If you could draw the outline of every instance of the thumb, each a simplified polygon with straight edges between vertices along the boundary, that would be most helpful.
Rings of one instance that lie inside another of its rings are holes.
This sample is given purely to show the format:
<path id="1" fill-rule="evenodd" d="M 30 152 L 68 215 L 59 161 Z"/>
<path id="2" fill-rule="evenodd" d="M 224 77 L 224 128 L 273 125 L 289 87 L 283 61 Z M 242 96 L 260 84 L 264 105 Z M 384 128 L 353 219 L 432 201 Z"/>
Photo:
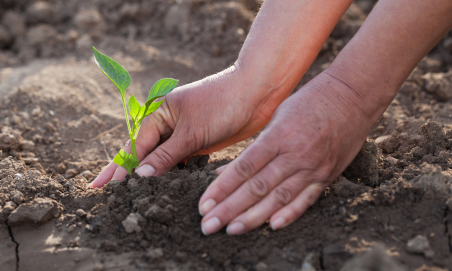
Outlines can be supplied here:
<path id="1" fill-rule="evenodd" d="M 143 176 L 159 176 L 166 172 L 170 170 L 181 161 L 188 156 L 194 152 L 194 150 L 188 146 L 194 145 L 186 141 L 184 137 L 178 136 L 174 133 L 169 139 L 159 146 L 146 157 L 143 159 L 138 167 L 135 171 L 138 175 Z"/>

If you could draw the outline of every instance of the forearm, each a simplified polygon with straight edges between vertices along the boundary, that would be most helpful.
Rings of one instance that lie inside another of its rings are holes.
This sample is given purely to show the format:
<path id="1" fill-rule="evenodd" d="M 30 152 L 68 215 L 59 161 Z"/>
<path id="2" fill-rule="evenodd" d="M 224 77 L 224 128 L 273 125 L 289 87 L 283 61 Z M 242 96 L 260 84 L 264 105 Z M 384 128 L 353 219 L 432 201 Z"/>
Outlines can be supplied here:
<path id="1" fill-rule="evenodd" d="M 452 26 L 452 1 L 446 0 L 425 1 L 421 0 L 380 0 L 356 35 L 342 51 L 325 73 L 346 84 L 352 91 L 346 95 L 348 99 L 354 99 L 357 106 L 369 117 L 374 121 L 378 119 L 390 103 L 403 83 L 418 63 L 434 46 Z"/>
<path id="2" fill-rule="evenodd" d="M 272 100 L 272 107 L 268 109 L 273 111 L 288 96 L 315 59 L 324 43 L 334 27 L 350 5 L 353 0 L 288 0 L 282 1 L 266 0 L 254 22 L 250 32 L 243 46 L 235 66 L 245 78 L 252 82 L 252 91 L 256 92 L 256 97 Z M 243 93 L 249 98 L 251 93 Z"/>

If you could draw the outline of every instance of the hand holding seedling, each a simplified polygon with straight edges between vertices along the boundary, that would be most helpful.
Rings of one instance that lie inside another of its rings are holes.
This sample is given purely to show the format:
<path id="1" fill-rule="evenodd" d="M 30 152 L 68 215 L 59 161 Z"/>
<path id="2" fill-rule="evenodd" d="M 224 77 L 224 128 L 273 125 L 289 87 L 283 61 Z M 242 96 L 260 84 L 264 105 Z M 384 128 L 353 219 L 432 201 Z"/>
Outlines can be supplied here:
<path id="1" fill-rule="evenodd" d="M 132 151 L 132 155 L 121 149 L 114 159 L 113 162 L 126 170 L 130 174 L 139 165 L 139 161 L 137 155 L 135 142 L 143 120 L 149 115 L 159 108 L 164 101 L 163 99 L 157 102 L 156 100 L 163 97 L 170 92 L 177 86 L 178 80 L 171 79 L 167 78 L 159 80 L 150 90 L 147 100 L 142 107 L 133 95 L 129 98 L 128 105 L 128 109 L 125 100 L 125 92 L 131 81 L 129 73 L 118 63 L 109 57 L 100 53 L 95 47 L 93 47 L 94 57 L 97 64 L 101 70 L 114 84 L 120 93 L 123 105 L 130 141 Z M 132 120 L 132 125 L 130 125 L 129 114 Z"/>
<path id="2" fill-rule="evenodd" d="M 314 60 L 331 31 L 352 1 L 348 0 L 322 0 L 314 1 L 286 0 L 283 5 L 274 0 L 266 0 L 258 15 L 235 65 L 224 72 L 177 89 L 168 95 L 162 106 L 144 120 L 136 140 L 137 156 L 141 162 L 136 172 L 142 176 L 159 175 L 192 153 L 213 151 L 252 135 L 271 120 L 264 132 L 230 164 L 218 170 L 219 177 L 206 190 L 199 203 L 200 212 L 203 216 L 202 229 L 207 236 L 226 226 L 228 234 L 240 234 L 256 228 L 269 220 L 273 230 L 285 227 L 303 214 L 323 192 L 325 187 L 343 171 L 360 149 L 371 127 L 383 113 L 411 71 L 422 58 L 440 39 L 452 25 L 452 2 L 448 0 L 404 0 L 398 1 L 380 0 L 359 31 L 327 69 L 303 87 L 291 97 L 284 101 Z M 92 187 L 100 187 L 113 178 L 121 181 L 128 172 L 114 164 L 109 164 L 93 183 Z M 165 142 L 154 150 L 160 140 Z"/>

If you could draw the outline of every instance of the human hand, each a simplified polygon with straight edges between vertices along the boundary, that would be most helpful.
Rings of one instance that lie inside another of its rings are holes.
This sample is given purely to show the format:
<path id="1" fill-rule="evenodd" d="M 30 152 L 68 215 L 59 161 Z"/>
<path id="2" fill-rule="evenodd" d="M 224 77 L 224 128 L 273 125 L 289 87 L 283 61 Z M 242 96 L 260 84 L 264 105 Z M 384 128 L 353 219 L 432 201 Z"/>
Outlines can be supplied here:
<path id="1" fill-rule="evenodd" d="M 248 80 L 241 75 L 240 71 L 234 67 L 200 81 L 189 84 L 178 88 L 165 97 L 165 101 L 160 108 L 144 120 L 135 143 L 138 158 L 141 162 L 135 172 L 142 176 L 158 176 L 174 167 L 179 162 L 190 155 L 210 153 L 245 139 L 254 134 L 267 124 L 277 107 L 290 91 L 267 91 L 268 86 L 264 83 L 256 80 Z M 94 188 L 103 186 L 112 179 L 123 180 L 128 171 L 111 162 L 88 187 Z M 125 146 L 124 151 L 131 153 L 131 146 Z M 158 142 L 162 144 L 156 148 Z"/>
<path id="2" fill-rule="evenodd" d="M 274 230 L 287 226 L 303 214 L 317 199 L 324 190 L 346 167 L 358 153 L 374 121 L 365 112 L 360 106 L 358 98 L 346 85 L 327 74 L 323 73 L 306 85 L 280 105 L 269 124 L 256 140 L 243 151 L 240 156 L 229 164 L 217 170 L 218 178 L 210 185 L 201 198 L 199 204 L 200 213 L 204 215 L 201 226 L 204 234 L 209 235 L 228 225 L 227 232 L 232 235 L 245 233 L 261 225 L 270 218 L 270 225 Z"/>
<path id="3" fill-rule="evenodd" d="M 434 4 L 422 0 L 386 1 L 379 1 L 357 33 L 326 70 L 281 105 L 264 132 L 235 160 L 225 167 L 218 170 L 219 176 L 206 191 L 199 202 L 200 213 L 205 215 L 202 221 L 202 228 L 205 234 L 212 234 L 228 224 L 228 234 L 239 234 L 257 227 L 269 219 L 273 229 L 285 227 L 296 219 L 316 200 L 323 190 L 352 160 L 359 150 L 368 132 L 390 103 L 412 70 L 452 26 L 452 1 L 436 0 Z M 274 71 L 288 74 L 294 69 L 284 64 L 291 62 L 309 63 L 303 53 L 307 47 L 297 46 L 306 42 L 292 43 L 288 39 L 281 44 L 288 44 L 289 49 L 278 52 L 297 53 L 279 62 L 273 69 L 263 66 L 264 70 L 270 71 L 269 78 Z M 327 5 L 317 1 L 308 1 L 321 9 L 308 13 L 320 18 L 317 13 L 327 6 L 339 12 L 341 7 L 332 7 L 332 3 L 340 5 L 346 2 L 333 1 Z M 281 18 L 290 18 L 291 11 L 308 10 L 304 8 L 298 9 L 291 5 Z M 299 31 L 291 31 L 293 37 L 308 37 L 311 41 L 316 35 L 301 35 Z M 258 59 L 282 55 L 266 53 Z M 311 24 L 306 29 L 319 25 L 315 18 Z M 268 7 L 279 2 L 265 1 Z M 289 29 L 288 27 L 275 27 L 278 31 Z M 271 20 L 266 21 L 273 25 L 280 26 Z M 267 31 L 272 27 L 263 27 L 261 31 Z M 266 41 L 280 40 L 269 37 Z M 304 14 L 296 18 L 308 18 Z M 416 29 L 416 35 L 412 35 L 412 29 Z M 297 1 L 299 5 L 307 2 Z"/>
<path id="4" fill-rule="evenodd" d="M 135 172 L 143 176 L 160 175 L 173 167 L 176 163 L 192 154 L 205 154 L 218 150 L 249 137 L 258 131 L 268 123 L 277 107 L 290 93 L 314 60 L 334 26 L 353 0 L 330 1 L 332 0 L 312 1 L 291 0 L 283 6 L 277 1 L 266 1 L 255 20 L 234 66 L 221 73 L 191 84 L 176 89 L 165 97 L 165 101 L 160 108 L 144 120 L 136 142 L 137 156 L 141 163 Z M 127 172 L 111 162 L 88 187 L 101 187 L 111 179 L 123 180 Z M 123 149 L 130 153 L 130 146 Z M 158 143 L 165 142 L 154 150 Z M 320 22 L 317 18 L 323 18 Z"/>

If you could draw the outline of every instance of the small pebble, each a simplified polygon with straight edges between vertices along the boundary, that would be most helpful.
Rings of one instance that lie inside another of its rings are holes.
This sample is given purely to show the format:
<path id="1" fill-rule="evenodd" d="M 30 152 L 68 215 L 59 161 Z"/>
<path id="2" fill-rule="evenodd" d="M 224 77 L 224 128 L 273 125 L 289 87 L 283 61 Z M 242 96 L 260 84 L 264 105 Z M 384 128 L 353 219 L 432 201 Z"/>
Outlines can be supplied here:
<path id="1" fill-rule="evenodd" d="M 69 226 L 67 230 L 68 233 L 71 233 L 75 230 L 76 226 L 77 225 L 73 224 Z"/>
<path id="2" fill-rule="evenodd" d="M 384 135 L 386 136 L 381 136 L 375 139 L 375 141 L 374 141 L 376 145 L 378 145 L 389 137 L 389 135 Z"/>
<path id="3" fill-rule="evenodd" d="M 393 157 L 389 156 L 388 157 L 387 155 L 386 160 L 390 162 L 394 165 L 395 165 L 397 164 L 399 160 Z"/>
<path id="4" fill-rule="evenodd" d="M 307 262 L 303 262 L 303 263 L 301 267 L 301 271 L 316 271 L 316 270 L 311 264 Z"/>
<path id="5" fill-rule="evenodd" d="M 87 179 L 91 179 L 94 175 L 91 171 L 87 170 L 81 173 L 81 175 Z"/>
<path id="6" fill-rule="evenodd" d="M 75 169 L 68 169 L 65 174 L 65 178 L 67 178 L 67 179 L 75 177 L 77 174 L 77 170 Z"/>
<path id="7" fill-rule="evenodd" d="M 431 258 L 434 256 L 434 252 L 430 247 L 427 237 L 421 235 L 417 235 L 417 236 L 411 239 L 407 242 L 406 249 L 408 252 L 416 254 L 423 254 L 427 258 Z"/>
<path id="8" fill-rule="evenodd" d="M 142 231 L 142 229 L 138 224 L 139 221 L 144 219 L 143 218 L 139 213 L 130 213 L 127 218 L 123 221 L 122 220 L 122 224 L 124 228 L 127 233 L 137 232 L 137 233 Z"/>
<path id="9" fill-rule="evenodd" d="M 37 116 L 41 113 L 41 109 L 38 105 L 38 107 L 34 108 L 31 113 L 32 113 L 32 115 L 36 117 Z"/>
<path id="10" fill-rule="evenodd" d="M 93 226 L 88 224 L 86 225 L 85 226 L 85 230 L 91 232 L 93 231 Z"/>
<path id="11" fill-rule="evenodd" d="M 164 253 L 162 248 L 158 248 L 154 249 L 150 249 L 147 253 L 146 255 L 150 258 L 153 259 L 161 258 L 164 254 Z"/>
<path id="12" fill-rule="evenodd" d="M 263 262 L 259 262 L 255 267 L 256 271 L 264 271 L 268 270 L 268 269 L 267 265 Z"/>
<path id="13" fill-rule="evenodd" d="M 83 210 L 82 209 L 78 209 L 76 212 L 76 215 L 80 217 L 82 217 L 86 216 L 87 213 Z"/>

